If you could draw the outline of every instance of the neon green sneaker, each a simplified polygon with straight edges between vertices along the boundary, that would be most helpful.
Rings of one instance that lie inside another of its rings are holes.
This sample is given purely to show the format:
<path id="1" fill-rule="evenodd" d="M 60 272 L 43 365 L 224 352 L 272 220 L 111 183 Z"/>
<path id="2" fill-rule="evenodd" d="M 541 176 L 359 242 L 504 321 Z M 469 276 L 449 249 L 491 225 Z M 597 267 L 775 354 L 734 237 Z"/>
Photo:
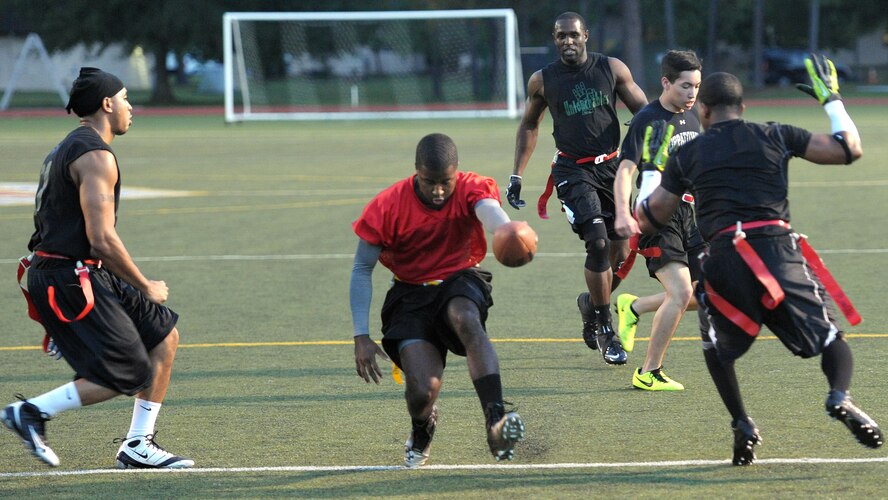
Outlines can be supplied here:
<path id="1" fill-rule="evenodd" d="M 633 313 L 631 309 L 631 304 L 639 297 L 626 293 L 620 294 L 617 298 L 617 303 L 615 308 L 619 318 L 619 323 L 618 334 L 625 351 L 630 352 L 633 350 L 637 324 L 638 320 L 638 316 Z"/>
<path id="2" fill-rule="evenodd" d="M 649 372 L 641 373 L 641 368 L 638 368 L 633 374 L 633 378 L 632 383 L 635 388 L 651 391 L 679 391 L 684 390 L 684 386 L 678 382 L 673 380 L 666 375 L 661 368 L 656 369 Z"/>

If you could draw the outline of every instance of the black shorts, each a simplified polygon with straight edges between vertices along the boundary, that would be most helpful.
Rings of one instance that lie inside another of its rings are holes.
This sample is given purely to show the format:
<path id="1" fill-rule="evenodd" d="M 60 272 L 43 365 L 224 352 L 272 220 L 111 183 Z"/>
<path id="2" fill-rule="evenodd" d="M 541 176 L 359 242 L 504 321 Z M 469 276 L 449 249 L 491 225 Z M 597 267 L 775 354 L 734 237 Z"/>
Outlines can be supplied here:
<path id="1" fill-rule="evenodd" d="M 491 290 L 492 274 L 479 268 L 471 268 L 455 273 L 439 285 L 433 286 L 414 285 L 396 281 L 388 291 L 382 309 L 383 348 L 394 363 L 401 367 L 398 347 L 401 341 L 409 339 L 420 339 L 430 342 L 438 349 L 446 365 L 447 350 L 464 357 L 467 351 L 456 334 L 446 321 L 446 306 L 451 299 L 458 296 L 465 297 L 477 305 L 480 315 L 482 326 L 485 326 L 489 308 L 493 305 Z"/>
<path id="2" fill-rule="evenodd" d="M 710 251 L 703 263 L 704 279 L 717 293 L 759 325 L 765 324 L 794 355 L 806 358 L 816 356 L 830 343 L 842 334 L 835 320 L 836 308 L 820 281 L 803 258 L 796 239 L 788 234 L 777 236 L 747 234 L 747 240 L 779 283 L 785 294 L 784 300 L 773 310 L 767 309 L 761 302 L 765 289 L 733 246 L 730 235 L 718 237 L 712 241 Z M 755 339 L 717 310 L 703 292 L 701 305 L 705 306 L 715 330 L 704 336 L 704 342 L 713 342 L 721 359 L 728 361 L 739 358 L 751 345 Z"/>
<path id="3" fill-rule="evenodd" d="M 692 281 L 698 281 L 701 275 L 699 262 L 700 254 L 706 251 L 707 245 L 703 239 L 696 224 L 692 205 L 682 202 L 662 230 L 650 235 L 642 235 L 639 239 L 639 249 L 659 247 L 661 252 L 660 257 L 646 257 L 646 264 L 650 277 L 656 278 L 656 272 L 670 262 L 679 262 L 685 264 L 689 269 Z"/>
<path id="4" fill-rule="evenodd" d="M 153 367 L 147 354 L 163 341 L 176 325 L 178 315 L 167 307 L 150 302 L 142 293 L 104 269 L 90 266 L 90 276 L 94 299 L 94 308 L 80 321 L 65 323 L 58 319 L 48 303 L 48 286 L 54 286 L 56 300 L 63 314 L 69 319 L 74 317 L 84 308 L 85 299 L 71 261 L 38 257 L 28 272 L 28 284 L 31 297 L 40 315 L 42 324 L 53 339 L 66 360 L 76 373 L 75 378 L 81 378 L 127 395 L 134 395 L 150 386 L 153 376 Z"/>
<path id="5" fill-rule="evenodd" d="M 572 161 L 559 157 L 552 171 L 553 180 L 563 209 L 574 232 L 583 240 L 582 228 L 583 224 L 596 218 L 603 218 L 606 227 L 608 238 L 612 240 L 626 240 L 614 232 L 615 206 L 613 187 L 615 176 L 619 163 L 619 158 L 615 158 L 597 165 L 576 165 Z"/>

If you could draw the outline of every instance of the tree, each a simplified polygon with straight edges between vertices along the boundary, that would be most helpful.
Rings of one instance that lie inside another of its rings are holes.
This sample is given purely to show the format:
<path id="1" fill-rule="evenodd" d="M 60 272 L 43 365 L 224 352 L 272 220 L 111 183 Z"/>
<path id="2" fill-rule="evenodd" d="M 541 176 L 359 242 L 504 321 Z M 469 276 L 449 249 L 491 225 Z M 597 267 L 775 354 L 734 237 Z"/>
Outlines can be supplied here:
<path id="1" fill-rule="evenodd" d="M 189 52 L 215 57 L 221 53 L 221 17 L 227 7 L 248 7 L 250 2 L 236 2 L 232 0 L 198 0 L 183 2 L 172 0 L 105 0 L 99 4 L 91 0 L 66 0 L 63 5 L 49 0 L 13 0 L 14 9 L 31 30 L 40 34 L 48 50 L 63 50 L 82 44 L 103 50 L 112 44 L 120 43 L 128 52 L 140 45 L 145 52 L 154 56 L 154 81 L 150 102 L 154 104 L 169 104 L 176 101 L 168 78 L 165 61 L 168 53 L 172 52 L 180 55 Z"/>

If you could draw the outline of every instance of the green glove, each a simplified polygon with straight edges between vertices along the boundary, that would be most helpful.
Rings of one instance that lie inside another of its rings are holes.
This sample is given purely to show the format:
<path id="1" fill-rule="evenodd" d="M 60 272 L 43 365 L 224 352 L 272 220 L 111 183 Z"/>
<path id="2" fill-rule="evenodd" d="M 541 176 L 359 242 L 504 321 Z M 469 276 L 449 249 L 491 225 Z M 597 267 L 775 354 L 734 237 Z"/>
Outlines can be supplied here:
<path id="1" fill-rule="evenodd" d="M 822 55 L 818 55 L 811 53 L 809 57 L 805 58 L 805 65 L 812 85 L 802 84 L 796 84 L 797 88 L 815 98 L 822 105 L 835 100 L 841 100 L 837 73 L 833 62 Z"/>
<path id="2" fill-rule="evenodd" d="M 644 140 L 642 152 L 642 163 L 640 167 L 640 171 L 657 170 L 662 172 L 669 157 L 669 144 L 674 131 L 674 127 L 671 123 L 667 126 L 665 120 L 657 120 L 648 125 L 645 130 Z"/>

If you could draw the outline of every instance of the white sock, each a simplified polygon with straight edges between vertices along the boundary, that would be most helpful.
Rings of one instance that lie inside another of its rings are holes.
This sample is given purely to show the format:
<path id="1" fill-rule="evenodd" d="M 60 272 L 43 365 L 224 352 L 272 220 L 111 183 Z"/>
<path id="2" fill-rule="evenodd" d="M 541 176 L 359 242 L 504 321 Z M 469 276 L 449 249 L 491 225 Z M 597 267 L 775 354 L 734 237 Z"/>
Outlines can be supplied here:
<path id="1" fill-rule="evenodd" d="M 72 409 L 81 407 L 82 403 L 74 382 L 70 382 L 66 384 L 34 398 L 28 399 L 28 402 L 35 405 L 42 412 L 52 417 L 61 412 Z"/>
<path id="2" fill-rule="evenodd" d="M 134 401 L 134 406 L 130 429 L 126 437 L 127 439 L 139 436 L 146 436 L 154 433 L 157 417 L 163 403 L 158 403 L 136 398 Z"/>

